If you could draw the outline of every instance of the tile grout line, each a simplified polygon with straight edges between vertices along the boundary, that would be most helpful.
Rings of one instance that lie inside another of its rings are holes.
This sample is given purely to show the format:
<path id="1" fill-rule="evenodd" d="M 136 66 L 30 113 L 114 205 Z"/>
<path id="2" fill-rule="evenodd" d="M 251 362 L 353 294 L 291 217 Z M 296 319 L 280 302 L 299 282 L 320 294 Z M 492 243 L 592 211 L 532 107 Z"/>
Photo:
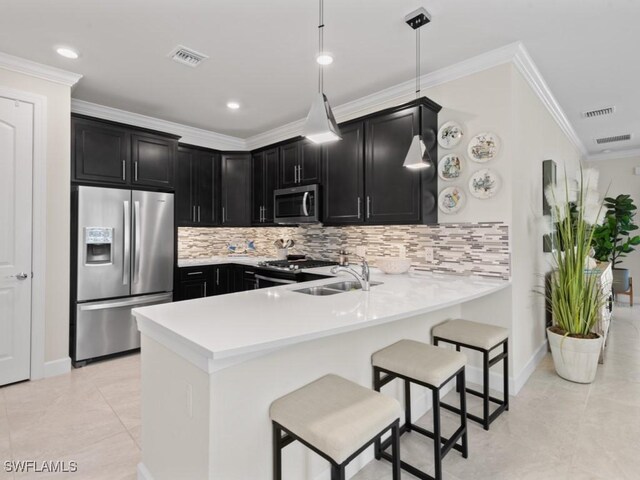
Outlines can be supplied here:
<path id="1" fill-rule="evenodd" d="M 141 452 L 141 447 L 138 443 L 122 420 L 120 416 L 110 403 L 106 398 L 99 387 L 94 384 L 94 388 L 98 391 L 102 398 L 112 411 L 126 432 L 133 442 L 138 448 Z"/>

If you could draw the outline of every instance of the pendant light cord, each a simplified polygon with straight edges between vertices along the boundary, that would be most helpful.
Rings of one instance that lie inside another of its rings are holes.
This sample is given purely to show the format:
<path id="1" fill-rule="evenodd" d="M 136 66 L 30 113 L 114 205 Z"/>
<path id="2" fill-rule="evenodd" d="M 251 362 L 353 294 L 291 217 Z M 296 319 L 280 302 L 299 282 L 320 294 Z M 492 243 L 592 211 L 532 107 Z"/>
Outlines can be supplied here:
<path id="1" fill-rule="evenodd" d="M 324 0 L 319 0 L 319 23 L 318 27 L 319 35 L 319 56 L 323 53 L 324 49 L 323 40 L 324 22 L 323 21 L 324 5 Z M 319 63 L 319 72 L 318 85 L 319 93 L 323 94 L 323 65 Z"/>
<path id="2" fill-rule="evenodd" d="M 420 58 L 421 60 L 420 51 L 420 27 L 416 29 L 416 99 L 420 98 Z"/>

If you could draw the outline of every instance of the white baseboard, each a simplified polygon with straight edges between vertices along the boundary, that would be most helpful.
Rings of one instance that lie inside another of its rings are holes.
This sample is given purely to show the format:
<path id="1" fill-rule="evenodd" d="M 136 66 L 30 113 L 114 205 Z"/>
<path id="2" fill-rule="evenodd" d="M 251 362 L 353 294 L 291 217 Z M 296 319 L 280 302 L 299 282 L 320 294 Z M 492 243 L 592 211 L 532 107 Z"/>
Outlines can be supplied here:
<path id="1" fill-rule="evenodd" d="M 137 464 L 137 480 L 153 480 L 153 477 L 145 465 L 141 462 Z"/>
<path id="2" fill-rule="evenodd" d="M 44 367 L 44 378 L 51 377 L 67 373 L 69 373 L 71 369 L 71 361 L 70 357 L 64 357 L 56 360 L 45 362 Z"/>

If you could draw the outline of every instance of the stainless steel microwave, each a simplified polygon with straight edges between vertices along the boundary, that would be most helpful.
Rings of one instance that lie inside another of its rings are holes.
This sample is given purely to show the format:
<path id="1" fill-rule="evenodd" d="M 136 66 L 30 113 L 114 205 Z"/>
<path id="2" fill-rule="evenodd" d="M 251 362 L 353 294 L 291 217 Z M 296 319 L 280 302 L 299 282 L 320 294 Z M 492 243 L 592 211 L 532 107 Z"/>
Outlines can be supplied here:
<path id="1" fill-rule="evenodd" d="M 274 219 L 275 223 L 284 224 L 320 223 L 321 219 L 320 213 L 319 184 L 309 185 L 275 190 L 274 195 Z"/>

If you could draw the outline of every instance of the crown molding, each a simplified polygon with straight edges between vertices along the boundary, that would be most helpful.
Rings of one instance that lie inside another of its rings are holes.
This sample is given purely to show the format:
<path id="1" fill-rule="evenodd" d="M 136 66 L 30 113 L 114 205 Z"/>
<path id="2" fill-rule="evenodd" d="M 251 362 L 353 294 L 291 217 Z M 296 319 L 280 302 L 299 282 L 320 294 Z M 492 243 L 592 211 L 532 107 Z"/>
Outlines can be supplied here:
<path id="1" fill-rule="evenodd" d="M 152 117 L 76 99 L 71 99 L 71 111 L 75 113 L 154 130 L 174 134 L 180 136 L 180 142 L 218 150 L 248 150 L 244 139 L 239 138 L 189 126 Z"/>
<path id="2" fill-rule="evenodd" d="M 584 158 L 588 161 L 601 161 L 610 160 L 631 158 L 636 157 L 640 158 L 640 148 L 636 148 L 634 149 L 625 150 L 619 151 L 614 151 L 603 153 L 589 154 Z"/>
<path id="3" fill-rule="evenodd" d="M 0 67 L 9 70 L 72 87 L 81 79 L 83 75 L 42 64 L 18 57 L 0 52 Z"/>
<path id="4" fill-rule="evenodd" d="M 569 140 L 581 154 L 583 158 L 587 156 L 588 152 L 572 125 L 536 66 L 528 52 L 522 43 L 518 42 L 516 51 L 512 62 L 547 109 L 558 125 Z"/>

